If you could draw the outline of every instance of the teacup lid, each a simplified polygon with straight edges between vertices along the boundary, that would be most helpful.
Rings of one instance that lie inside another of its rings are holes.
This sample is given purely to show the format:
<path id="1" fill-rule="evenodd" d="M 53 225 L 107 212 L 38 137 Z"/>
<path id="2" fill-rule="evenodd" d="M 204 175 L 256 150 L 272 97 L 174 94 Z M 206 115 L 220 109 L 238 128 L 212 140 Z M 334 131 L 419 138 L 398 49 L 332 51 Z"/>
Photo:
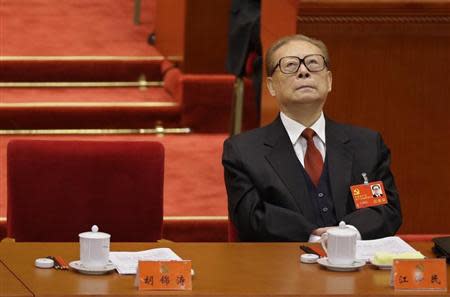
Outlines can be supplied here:
<path id="1" fill-rule="evenodd" d="M 81 238 L 96 239 L 106 239 L 111 237 L 111 235 L 107 233 L 102 232 L 98 232 L 99 230 L 98 226 L 97 225 L 93 225 L 91 229 L 91 232 L 84 232 L 79 234 L 80 239 Z"/>
<path id="2" fill-rule="evenodd" d="M 329 229 L 327 232 L 333 235 L 342 236 L 348 236 L 357 234 L 356 230 L 355 230 L 347 225 L 346 224 L 344 221 L 341 221 L 338 226 L 339 227 Z"/>

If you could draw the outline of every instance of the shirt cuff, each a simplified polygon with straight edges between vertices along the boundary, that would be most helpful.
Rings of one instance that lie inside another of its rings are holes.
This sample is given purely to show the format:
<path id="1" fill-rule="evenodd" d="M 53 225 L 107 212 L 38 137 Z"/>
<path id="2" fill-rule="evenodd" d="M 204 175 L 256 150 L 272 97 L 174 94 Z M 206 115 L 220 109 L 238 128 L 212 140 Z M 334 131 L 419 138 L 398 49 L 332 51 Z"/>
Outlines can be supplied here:
<path id="1" fill-rule="evenodd" d="M 315 234 L 310 234 L 310 236 L 308 242 L 319 242 L 321 238 L 321 236 L 313 235 Z"/>

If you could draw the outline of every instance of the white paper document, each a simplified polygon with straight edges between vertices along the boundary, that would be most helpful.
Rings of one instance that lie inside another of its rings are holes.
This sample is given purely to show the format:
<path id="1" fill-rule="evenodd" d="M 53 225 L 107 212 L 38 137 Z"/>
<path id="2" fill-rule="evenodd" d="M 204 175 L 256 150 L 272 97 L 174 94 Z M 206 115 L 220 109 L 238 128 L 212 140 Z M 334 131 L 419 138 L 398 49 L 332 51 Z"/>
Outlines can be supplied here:
<path id="1" fill-rule="evenodd" d="M 182 260 L 178 255 L 169 248 L 156 248 L 148 250 L 136 252 L 110 252 L 110 258 L 111 262 L 115 265 L 117 270 L 119 274 L 136 274 L 139 260 L 162 261 L 178 260 Z"/>
<path id="2" fill-rule="evenodd" d="M 362 259 L 367 261 L 372 259 L 376 253 L 381 251 L 391 253 L 396 253 L 415 252 L 416 250 L 398 236 L 392 236 L 374 240 L 357 240 L 356 257 L 358 259 Z"/>

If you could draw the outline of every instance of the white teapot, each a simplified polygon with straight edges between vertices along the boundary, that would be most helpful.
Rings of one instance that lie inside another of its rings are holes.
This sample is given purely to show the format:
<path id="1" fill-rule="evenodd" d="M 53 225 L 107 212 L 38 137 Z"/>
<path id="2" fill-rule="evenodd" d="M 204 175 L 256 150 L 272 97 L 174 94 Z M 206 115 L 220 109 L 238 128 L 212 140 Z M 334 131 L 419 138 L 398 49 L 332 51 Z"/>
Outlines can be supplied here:
<path id="1" fill-rule="evenodd" d="M 98 226 L 93 225 L 90 232 L 84 232 L 79 234 L 80 248 L 80 261 L 82 265 L 88 268 L 92 268 L 101 267 L 107 265 L 109 260 L 110 242 L 110 234 L 101 232 L 98 232 L 99 230 Z"/>
<path id="2" fill-rule="evenodd" d="M 349 265 L 353 263 L 356 259 L 356 244 L 357 240 L 358 232 L 353 226 L 347 225 L 342 220 L 336 228 L 331 228 L 326 232 L 322 234 L 321 239 L 321 243 L 323 248 L 327 254 L 328 260 L 329 263 L 335 265 Z"/>

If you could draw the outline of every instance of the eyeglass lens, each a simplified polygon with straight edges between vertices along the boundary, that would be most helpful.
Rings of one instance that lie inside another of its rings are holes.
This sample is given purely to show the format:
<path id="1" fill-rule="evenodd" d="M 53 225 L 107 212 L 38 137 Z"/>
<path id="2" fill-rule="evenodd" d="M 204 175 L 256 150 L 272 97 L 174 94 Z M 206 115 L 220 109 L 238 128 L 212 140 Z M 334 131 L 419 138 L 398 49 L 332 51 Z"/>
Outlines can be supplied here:
<path id="1" fill-rule="evenodd" d="M 281 58 L 280 63 L 280 69 L 283 73 L 288 74 L 294 73 L 298 71 L 302 62 L 309 71 L 313 72 L 322 71 L 325 67 L 325 63 L 324 58 L 320 55 L 309 55 L 301 59 L 297 57 L 293 56 L 285 57 Z"/>

